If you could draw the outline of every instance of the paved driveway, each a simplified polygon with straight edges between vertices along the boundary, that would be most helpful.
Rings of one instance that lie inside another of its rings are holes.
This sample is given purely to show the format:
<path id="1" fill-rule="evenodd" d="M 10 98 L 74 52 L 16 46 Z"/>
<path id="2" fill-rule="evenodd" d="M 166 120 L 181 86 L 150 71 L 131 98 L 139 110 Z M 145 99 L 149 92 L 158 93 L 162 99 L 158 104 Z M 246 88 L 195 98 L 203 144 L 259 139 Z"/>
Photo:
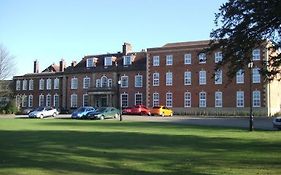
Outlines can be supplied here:
<path id="1" fill-rule="evenodd" d="M 249 127 L 249 118 L 247 117 L 203 117 L 205 116 L 200 117 L 194 116 L 195 117 L 189 116 L 177 116 L 169 117 L 151 116 L 147 116 L 127 115 L 123 115 L 123 120 L 136 121 L 140 121 L 161 122 L 167 122 L 179 124 L 195 125 L 210 126 L 236 127 L 248 129 Z M 255 129 L 264 130 L 278 130 L 272 127 L 272 118 L 266 117 L 254 117 L 254 127 Z M 67 115 L 61 114 L 55 117 L 56 118 L 70 118 L 70 115 Z M 17 116 L 17 118 L 26 117 L 27 117 L 27 115 L 23 115 L 21 116 Z M 46 118 L 49 119 L 53 119 L 52 117 L 50 118 Z"/>

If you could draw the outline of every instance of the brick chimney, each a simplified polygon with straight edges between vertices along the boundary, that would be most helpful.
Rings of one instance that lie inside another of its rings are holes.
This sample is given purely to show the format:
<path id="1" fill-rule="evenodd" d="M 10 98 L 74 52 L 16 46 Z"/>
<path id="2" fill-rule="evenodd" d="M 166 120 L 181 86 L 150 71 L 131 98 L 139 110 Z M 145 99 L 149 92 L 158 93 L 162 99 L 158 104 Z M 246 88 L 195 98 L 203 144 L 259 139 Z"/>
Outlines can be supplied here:
<path id="1" fill-rule="evenodd" d="M 32 72 L 36 73 L 39 73 L 39 63 L 37 59 L 34 61 L 34 71 Z"/>
<path id="2" fill-rule="evenodd" d="M 66 63 L 64 59 L 61 59 L 60 63 L 59 64 L 59 71 L 62 72 L 64 71 L 66 67 Z"/>
<path id="3" fill-rule="evenodd" d="M 124 56 L 125 55 L 126 55 L 131 52 L 132 52 L 132 45 L 129 43 L 124 42 L 123 46 L 122 47 Z"/>

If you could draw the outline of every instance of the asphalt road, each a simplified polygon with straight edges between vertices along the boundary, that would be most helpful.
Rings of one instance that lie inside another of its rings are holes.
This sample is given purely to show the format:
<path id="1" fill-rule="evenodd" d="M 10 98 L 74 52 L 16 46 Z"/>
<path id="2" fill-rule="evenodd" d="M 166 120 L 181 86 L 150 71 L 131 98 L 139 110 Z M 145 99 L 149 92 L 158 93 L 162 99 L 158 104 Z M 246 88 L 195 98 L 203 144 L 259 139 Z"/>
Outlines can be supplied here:
<path id="1" fill-rule="evenodd" d="M 233 127 L 249 129 L 249 118 L 247 117 L 207 117 L 201 116 L 203 117 L 191 116 L 176 116 L 170 117 L 150 116 L 146 116 L 128 115 L 124 115 L 122 116 L 123 120 L 132 121 L 137 121 L 158 122 L 168 122 L 178 124 L 195 125 L 208 126 L 212 126 Z M 278 130 L 272 127 L 272 118 L 266 117 L 254 117 L 254 129 L 263 130 Z M 53 118 L 45 118 L 48 119 L 65 119 L 70 118 L 70 115 L 65 115 L 61 114 Z M 28 116 L 26 115 L 18 115 L 20 116 L 16 116 L 16 118 L 25 118 Z"/>

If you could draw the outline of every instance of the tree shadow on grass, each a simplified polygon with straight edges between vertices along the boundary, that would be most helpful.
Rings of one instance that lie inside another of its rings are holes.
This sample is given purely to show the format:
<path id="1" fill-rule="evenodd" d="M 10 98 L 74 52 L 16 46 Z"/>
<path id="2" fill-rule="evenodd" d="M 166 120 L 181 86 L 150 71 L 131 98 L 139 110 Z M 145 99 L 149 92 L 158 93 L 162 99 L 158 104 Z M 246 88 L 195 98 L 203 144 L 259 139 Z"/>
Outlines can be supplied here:
<path id="1" fill-rule="evenodd" d="M 60 130 L 50 131 L 38 130 L 40 131 L 0 131 L 0 173 L 7 174 L 6 170 L 21 174 L 21 172 L 16 172 L 17 168 L 29 170 L 28 169 L 40 168 L 42 172 L 49 172 L 54 174 L 58 174 L 62 172 L 68 174 L 113 174 L 117 175 L 132 174 L 196 174 L 201 175 L 206 174 L 210 174 L 214 171 L 219 171 L 223 167 L 242 167 L 263 168 L 267 169 L 280 162 L 280 158 L 277 155 L 281 153 L 279 148 L 280 142 L 269 143 L 261 141 L 246 140 L 230 138 L 216 137 L 207 137 L 195 135 L 174 135 L 146 133 L 144 132 L 108 131 L 104 132 L 100 131 L 64 131 Z M 85 121 L 77 124 L 81 126 L 105 127 L 120 126 L 118 123 L 107 123 L 103 122 L 92 124 Z M 145 129 L 153 125 L 141 123 L 135 124 L 127 123 L 123 127 L 135 128 L 138 127 Z M 66 125 L 70 123 L 45 122 L 41 125 Z M 163 125 L 153 124 L 154 127 L 158 127 L 163 129 Z"/>

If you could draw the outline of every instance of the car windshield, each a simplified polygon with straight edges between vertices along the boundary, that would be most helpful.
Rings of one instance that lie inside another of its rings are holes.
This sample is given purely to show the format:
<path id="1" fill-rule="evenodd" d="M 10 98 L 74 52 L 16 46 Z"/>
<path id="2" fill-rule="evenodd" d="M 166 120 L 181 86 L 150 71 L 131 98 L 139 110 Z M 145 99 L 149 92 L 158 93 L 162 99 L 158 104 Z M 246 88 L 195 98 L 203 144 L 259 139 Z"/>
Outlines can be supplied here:
<path id="1" fill-rule="evenodd" d="M 77 109 L 76 112 L 84 112 L 86 108 L 82 107 L 81 107 Z"/>
<path id="2" fill-rule="evenodd" d="M 103 112 L 108 108 L 104 107 L 101 107 L 97 109 L 96 112 Z"/>
<path id="3" fill-rule="evenodd" d="M 44 109 L 44 107 L 39 107 L 34 110 L 36 111 L 43 111 Z"/>
<path id="4" fill-rule="evenodd" d="M 160 107 L 153 107 L 153 109 L 160 109 Z"/>

